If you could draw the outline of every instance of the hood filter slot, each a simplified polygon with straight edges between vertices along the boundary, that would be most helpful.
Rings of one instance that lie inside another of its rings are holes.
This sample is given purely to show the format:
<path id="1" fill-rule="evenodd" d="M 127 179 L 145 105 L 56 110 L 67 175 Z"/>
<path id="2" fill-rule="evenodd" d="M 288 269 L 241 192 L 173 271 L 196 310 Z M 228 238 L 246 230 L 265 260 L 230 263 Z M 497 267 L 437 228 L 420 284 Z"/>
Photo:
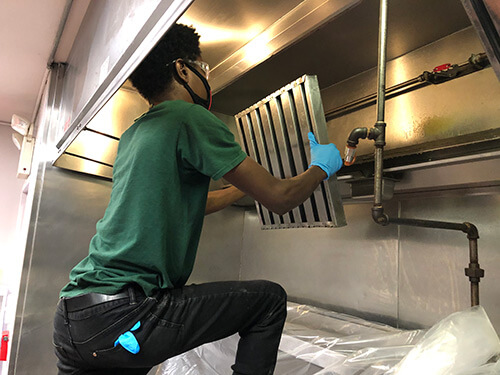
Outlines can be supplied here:
<path id="1" fill-rule="evenodd" d="M 325 119 L 318 82 L 316 76 L 305 75 L 238 114 L 235 117 L 242 145 L 247 154 L 277 178 L 289 178 L 304 172 L 310 164 L 310 152 L 308 136 L 308 132 L 313 132 L 320 143 L 328 143 L 328 138 Z M 346 225 L 344 212 L 335 175 L 327 181 L 323 181 L 314 192 L 309 199 L 288 213 L 281 216 L 270 211 L 257 201 L 256 206 L 263 229 L 272 229 L 306 227 L 338 227 Z"/>

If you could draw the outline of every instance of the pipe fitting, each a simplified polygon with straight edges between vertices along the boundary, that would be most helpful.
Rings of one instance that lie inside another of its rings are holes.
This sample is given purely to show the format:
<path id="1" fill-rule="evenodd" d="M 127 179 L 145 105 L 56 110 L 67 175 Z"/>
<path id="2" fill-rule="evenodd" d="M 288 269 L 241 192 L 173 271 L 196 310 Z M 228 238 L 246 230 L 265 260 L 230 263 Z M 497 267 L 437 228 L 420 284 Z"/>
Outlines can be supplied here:
<path id="1" fill-rule="evenodd" d="M 379 148 L 383 148 L 386 144 L 385 139 L 385 135 L 386 123 L 382 121 L 377 121 L 377 122 L 374 127 L 370 129 L 368 136 L 368 138 L 375 141 L 375 146 Z"/>
<path id="2" fill-rule="evenodd" d="M 348 146 L 355 147 L 356 147 L 359 142 L 359 139 L 366 139 L 368 135 L 368 129 L 365 127 L 359 127 L 354 129 L 353 129 L 350 134 L 347 141 Z"/>
<path id="3" fill-rule="evenodd" d="M 476 283 L 480 282 L 480 279 L 484 277 L 485 273 L 485 272 L 482 268 L 481 270 L 479 263 L 469 263 L 469 267 L 465 269 L 465 275 L 470 278 L 469 279 L 471 283 L 477 282 Z"/>
<path id="4" fill-rule="evenodd" d="M 381 205 L 379 206 L 373 206 L 372 209 L 372 217 L 374 221 L 378 224 L 383 226 L 387 226 L 389 223 L 389 219 L 388 215 L 384 213 L 384 209 Z"/>
<path id="5" fill-rule="evenodd" d="M 352 130 L 348 138 L 347 143 L 345 150 L 344 163 L 347 167 L 353 164 L 356 158 L 355 155 L 357 144 L 359 143 L 359 139 L 363 139 L 367 138 L 368 134 L 368 129 L 365 127 L 359 127 Z"/>
<path id="6" fill-rule="evenodd" d="M 463 224 L 465 227 L 465 229 L 463 229 L 463 232 L 467 234 L 467 238 L 470 240 L 477 239 L 479 238 L 478 230 L 476 226 L 473 224 L 469 222 L 464 222 Z"/>

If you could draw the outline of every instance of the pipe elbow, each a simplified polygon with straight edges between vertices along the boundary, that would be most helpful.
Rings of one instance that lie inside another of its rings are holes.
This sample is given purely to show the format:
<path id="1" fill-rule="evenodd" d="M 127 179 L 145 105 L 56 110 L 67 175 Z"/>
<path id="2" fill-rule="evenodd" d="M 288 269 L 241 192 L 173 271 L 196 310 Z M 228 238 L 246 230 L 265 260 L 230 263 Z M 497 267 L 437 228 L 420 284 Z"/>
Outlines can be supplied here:
<path id="1" fill-rule="evenodd" d="M 359 139 L 363 139 L 367 138 L 368 134 L 368 129 L 365 127 L 359 127 L 352 130 L 348 138 L 347 143 L 349 146 L 354 147 L 359 143 Z"/>
<path id="2" fill-rule="evenodd" d="M 463 224 L 465 227 L 466 228 L 462 231 L 465 232 L 467 234 L 467 238 L 470 239 L 478 239 L 479 237 L 478 231 L 477 227 L 473 224 L 469 222 L 464 222 Z"/>
<path id="3" fill-rule="evenodd" d="M 382 206 L 376 206 L 372 207 L 372 217 L 375 222 L 380 225 L 385 226 L 389 224 L 389 219 L 388 215 L 384 213 L 384 210 Z"/>

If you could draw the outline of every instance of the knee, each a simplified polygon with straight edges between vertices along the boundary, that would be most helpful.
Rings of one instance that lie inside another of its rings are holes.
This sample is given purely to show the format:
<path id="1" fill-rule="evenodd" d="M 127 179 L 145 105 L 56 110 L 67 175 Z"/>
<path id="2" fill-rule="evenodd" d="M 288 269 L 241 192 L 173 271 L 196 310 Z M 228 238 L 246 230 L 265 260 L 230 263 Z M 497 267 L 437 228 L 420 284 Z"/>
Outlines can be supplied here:
<path id="1" fill-rule="evenodd" d="M 285 304 L 286 304 L 287 298 L 287 294 L 284 288 L 279 284 L 271 281 L 265 280 L 259 280 L 254 282 L 259 284 L 259 289 L 260 289 L 266 293 L 274 297 L 281 302 Z"/>
<path id="2" fill-rule="evenodd" d="M 282 303 L 286 305 L 287 299 L 287 294 L 284 288 L 279 284 L 272 282 L 271 282 L 273 290 L 274 295 L 275 294 L 281 299 Z"/>

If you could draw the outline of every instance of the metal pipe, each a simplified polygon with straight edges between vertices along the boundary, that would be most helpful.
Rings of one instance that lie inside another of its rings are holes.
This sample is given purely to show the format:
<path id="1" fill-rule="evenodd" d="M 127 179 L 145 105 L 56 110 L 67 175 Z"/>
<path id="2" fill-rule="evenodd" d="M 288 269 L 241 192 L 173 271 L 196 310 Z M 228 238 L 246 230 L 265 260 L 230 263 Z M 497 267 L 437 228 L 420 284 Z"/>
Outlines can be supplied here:
<path id="1" fill-rule="evenodd" d="M 384 225 L 392 224 L 451 230 L 457 230 L 466 233 L 469 240 L 470 258 L 469 267 L 465 269 L 465 273 L 469 278 L 471 285 L 471 304 L 474 306 L 479 304 L 479 282 L 481 277 L 484 277 L 484 271 L 480 267 L 478 261 L 477 240 L 479 237 L 477 228 L 472 224 L 467 222 L 461 223 L 455 223 L 429 220 L 398 218 L 390 218 L 384 211 L 382 200 L 383 158 L 383 149 L 385 145 L 385 93 L 386 71 L 386 50 L 387 28 L 387 0 L 380 0 L 379 33 L 378 73 L 377 102 L 377 121 L 373 128 L 369 129 L 368 134 L 368 138 L 375 141 L 375 148 L 374 157 L 375 161 L 374 174 L 374 204 L 372 208 L 372 217 L 377 224 Z M 354 150 L 358 140 L 366 135 L 364 128 L 356 128 L 351 134 L 348 146 Z"/>
<path id="2" fill-rule="evenodd" d="M 471 306 L 475 306 L 479 305 L 479 283 L 481 278 L 484 277 L 485 272 L 480 267 L 478 260 L 478 248 L 477 241 L 479 237 L 477 227 L 471 223 L 467 222 L 461 223 L 455 223 L 429 220 L 398 218 L 391 218 L 389 216 L 387 224 L 391 223 L 399 225 L 403 225 L 420 227 L 461 231 L 466 233 L 469 240 L 469 266 L 465 270 L 465 275 L 468 276 L 471 286 Z"/>
<path id="3" fill-rule="evenodd" d="M 454 223 L 438 221 L 428 220 L 415 219 L 397 218 L 390 218 L 389 223 L 412 226 L 431 228 L 439 229 L 456 230 L 461 231 L 467 234 L 468 227 L 463 223 Z"/>
<path id="4" fill-rule="evenodd" d="M 328 121 L 364 107 L 375 103 L 377 98 L 377 93 L 373 93 L 340 106 L 326 112 L 325 113 L 326 120 Z M 421 76 L 409 80 L 398 84 L 385 89 L 386 99 L 394 97 L 401 94 L 406 93 L 419 88 L 431 84 L 421 80 Z"/>
<path id="5" fill-rule="evenodd" d="M 382 188 L 383 166 L 383 147 L 375 147 L 375 161 L 374 180 L 374 206 L 382 206 Z"/>
<path id="6" fill-rule="evenodd" d="M 387 224 L 387 216 L 383 214 L 382 199 L 382 185 L 383 163 L 383 148 L 385 144 L 385 96 L 386 74 L 387 14 L 387 6 L 388 0 L 380 0 L 379 28 L 378 63 L 377 96 L 377 121 L 374 128 L 370 130 L 369 138 L 375 140 L 375 155 L 374 153 L 375 165 L 374 196 L 374 205 L 372 209 L 372 215 L 374 220 L 378 223 L 383 225 Z"/>
<path id="7" fill-rule="evenodd" d="M 470 257 L 470 261 L 469 268 L 465 269 L 465 272 L 469 277 L 471 285 L 471 306 L 479 305 L 479 285 L 480 277 L 484 277 L 484 271 L 479 268 L 478 258 L 477 239 L 470 239 L 469 242 Z M 478 275 L 471 276 L 472 272 L 480 274 Z"/>
<path id="8" fill-rule="evenodd" d="M 387 6 L 388 0 L 380 0 L 379 27 L 379 34 L 378 57 L 378 80 L 377 84 L 378 88 L 377 95 L 377 122 L 384 122 L 385 116 L 385 97 L 386 75 L 386 61 L 387 39 Z"/>
<path id="9" fill-rule="evenodd" d="M 347 143 L 349 146 L 354 147 L 359 143 L 359 139 L 365 139 L 368 135 L 368 129 L 365 127 L 359 127 L 361 128 L 356 128 L 352 130 L 348 138 Z"/>

